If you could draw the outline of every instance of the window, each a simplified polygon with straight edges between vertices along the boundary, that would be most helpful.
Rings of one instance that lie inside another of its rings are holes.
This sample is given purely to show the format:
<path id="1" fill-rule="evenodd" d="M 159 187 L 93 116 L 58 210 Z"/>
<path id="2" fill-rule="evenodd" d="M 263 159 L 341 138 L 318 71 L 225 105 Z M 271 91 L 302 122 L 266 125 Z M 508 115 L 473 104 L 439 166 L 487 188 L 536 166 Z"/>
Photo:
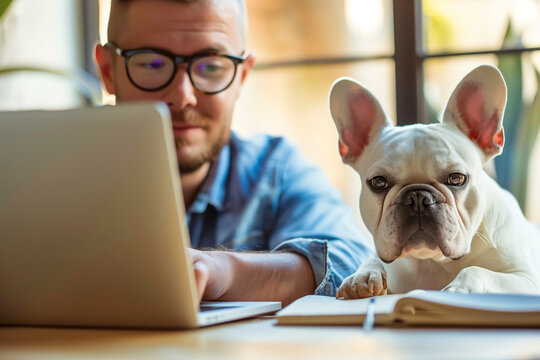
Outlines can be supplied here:
<path id="1" fill-rule="evenodd" d="M 517 106 L 524 114 L 538 92 L 536 72 L 540 67 L 540 2 L 536 0 L 385 0 L 246 0 L 249 17 L 248 49 L 257 52 L 257 64 L 242 93 L 234 117 L 233 128 L 245 136 L 256 131 L 288 136 L 298 144 L 306 156 L 324 169 L 334 184 L 342 191 L 344 198 L 357 213 L 360 182 L 356 173 L 341 163 L 337 148 L 338 135 L 328 110 L 328 94 L 331 84 L 339 77 L 350 76 L 365 84 L 380 100 L 390 117 L 398 124 L 433 121 L 459 80 L 469 71 L 481 64 L 499 65 L 499 59 L 509 62 L 508 71 L 515 72 L 519 63 L 523 73 L 505 77 L 517 86 L 524 106 Z M 530 181 L 526 194 L 515 194 L 528 199 L 526 213 L 533 220 L 540 221 L 540 211 L 532 206 L 540 202 L 540 190 L 533 189 Z M 508 171 L 509 157 L 500 180 L 511 173 L 514 181 L 523 182 L 527 165 Z M 536 135 L 526 149 L 531 162 L 540 163 L 540 149 L 538 145 L 531 151 L 536 139 Z M 109 0 L 101 0 L 101 37 L 103 41 Z M 503 41 L 510 20 L 513 30 L 503 47 Z M 505 153 L 511 153 L 512 144 L 508 132 Z M 538 174 L 533 166 L 528 178 L 539 178 Z"/>
<path id="2" fill-rule="evenodd" d="M 84 32 L 78 19 L 82 18 L 91 21 L 89 9 L 94 1 L 75 2 L 71 0 L 51 0 L 47 1 L 17 0 L 11 3 L 1 18 L 0 29 L 0 109 L 5 110 L 38 109 L 59 109 L 79 106 L 96 101 L 100 86 L 95 77 L 84 71 L 84 64 L 89 62 L 81 54 L 86 45 L 92 46 L 96 39 L 91 32 Z M 80 40 L 83 33 L 88 41 Z"/>
<path id="3" fill-rule="evenodd" d="M 339 77 L 348 76 L 360 80 L 376 94 L 391 117 L 395 119 L 395 85 L 393 53 L 392 1 L 388 0 L 246 0 L 249 20 L 248 48 L 257 52 L 257 64 L 242 93 L 232 127 L 243 134 L 259 131 L 288 136 L 298 144 L 306 156 L 324 169 L 329 178 L 342 192 L 345 199 L 359 219 L 358 202 L 360 183 L 358 176 L 351 168 L 342 164 L 338 151 L 338 135 L 328 109 L 328 94 L 332 83 Z"/>
<path id="4" fill-rule="evenodd" d="M 537 204 L 540 194 L 533 185 L 540 174 L 536 167 L 529 164 L 540 164 L 540 154 L 537 141 L 540 122 L 540 102 L 538 87 L 540 76 L 540 2 L 533 0 L 425 0 L 417 3 L 422 5 L 421 12 L 418 18 L 422 17 L 423 38 L 421 42 L 419 57 L 423 64 L 424 85 L 422 91 L 417 92 L 426 96 L 418 102 L 430 105 L 430 109 L 441 109 L 460 74 L 464 74 L 477 64 L 486 63 L 497 66 L 501 71 L 506 81 L 508 89 L 508 100 L 503 123 L 505 130 L 505 146 L 503 154 L 494 159 L 497 179 L 500 185 L 514 193 L 528 217 L 536 221 L 540 221 L 540 212 Z M 428 121 L 430 111 L 424 108 L 423 118 Z"/>
<path id="5" fill-rule="evenodd" d="M 342 76 L 352 77 L 363 83 L 378 97 L 392 119 L 399 124 L 433 121 L 444 105 L 454 87 L 464 75 L 478 65 L 486 63 L 501 67 L 499 59 L 512 63 L 522 63 L 522 76 L 514 75 L 522 79 L 523 103 L 522 110 L 531 104 L 538 88 L 534 69 L 540 69 L 539 47 L 540 43 L 540 3 L 533 0 L 393 0 L 303 0 L 247 0 L 249 19 L 249 48 L 258 51 L 258 65 L 249 80 L 240 101 L 233 127 L 243 133 L 258 131 L 287 135 L 296 141 L 308 157 L 323 168 L 353 208 L 357 208 L 360 183 L 355 172 L 342 164 L 337 149 L 337 134 L 328 110 L 328 92 L 333 81 Z M 504 160 L 498 179 L 503 183 L 510 174 L 514 183 L 523 183 L 527 178 L 525 163 L 521 169 L 507 169 L 514 160 L 500 156 L 497 160 Z M 540 199 L 540 195 L 529 183 L 527 191 L 512 189 L 524 199 Z M 540 201 L 530 200 L 527 204 L 526 213 L 531 219 L 540 221 L 540 212 L 532 206 Z M 540 149 L 530 144 L 524 151 L 531 155 L 530 162 L 540 163 Z M 518 65 L 509 64 L 506 76 L 509 86 Z M 506 156 L 511 152 L 516 140 L 510 140 L 507 128 Z M 513 33 L 502 46 L 509 20 L 513 26 Z M 524 41 L 521 45 L 515 43 L 518 33 Z M 529 178 L 538 178 L 539 174 L 531 172 Z M 505 128 L 510 126 L 505 118 Z"/>

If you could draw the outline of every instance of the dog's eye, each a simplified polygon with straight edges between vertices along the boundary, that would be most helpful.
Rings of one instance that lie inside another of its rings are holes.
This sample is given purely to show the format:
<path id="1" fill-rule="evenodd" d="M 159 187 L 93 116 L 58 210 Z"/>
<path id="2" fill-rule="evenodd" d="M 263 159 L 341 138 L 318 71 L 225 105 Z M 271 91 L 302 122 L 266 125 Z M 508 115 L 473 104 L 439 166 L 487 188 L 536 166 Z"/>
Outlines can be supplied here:
<path id="1" fill-rule="evenodd" d="M 376 191 L 380 191 L 384 190 L 388 187 L 388 183 L 386 179 L 384 177 L 380 176 L 377 176 L 369 180 L 369 183 L 372 189 Z"/>
<path id="2" fill-rule="evenodd" d="M 456 186 L 460 186 L 462 185 L 466 182 L 467 178 L 467 176 L 463 174 L 459 173 L 453 173 L 449 175 L 447 182 L 448 185 Z"/>

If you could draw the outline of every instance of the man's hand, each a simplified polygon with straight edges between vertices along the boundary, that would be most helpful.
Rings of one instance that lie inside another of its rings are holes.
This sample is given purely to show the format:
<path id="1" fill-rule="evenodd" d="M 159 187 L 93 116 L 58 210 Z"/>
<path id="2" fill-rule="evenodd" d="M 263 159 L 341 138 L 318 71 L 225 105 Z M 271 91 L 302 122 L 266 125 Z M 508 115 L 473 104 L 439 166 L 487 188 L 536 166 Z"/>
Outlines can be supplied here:
<path id="1" fill-rule="evenodd" d="M 189 249 L 189 253 L 192 258 L 199 300 L 206 300 L 281 301 L 285 305 L 302 296 L 313 293 L 315 288 L 314 278 L 311 266 L 305 257 L 294 253 L 259 253 L 216 251 L 204 251 Z"/>
<path id="2" fill-rule="evenodd" d="M 232 281 L 232 265 L 231 258 L 222 251 L 203 251 L 192 249 L 188 249 L 190 255 L 192 259 L 199 301 L 203 299 L 208 300 L 216 300 L 222 297 L 230 286 Z"/>

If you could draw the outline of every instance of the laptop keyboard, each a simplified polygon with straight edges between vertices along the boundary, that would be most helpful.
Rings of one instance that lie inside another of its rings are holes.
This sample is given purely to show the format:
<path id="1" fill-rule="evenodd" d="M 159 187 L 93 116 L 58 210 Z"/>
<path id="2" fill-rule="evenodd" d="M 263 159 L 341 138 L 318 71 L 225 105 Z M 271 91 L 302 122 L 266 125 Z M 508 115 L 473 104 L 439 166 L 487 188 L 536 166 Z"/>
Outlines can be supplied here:
<path id="1" fill-rule="evenodd" d="M 222 306 L 204 305 L 203 305 L 199 307 L 199 311 L 202 312 L 215 310 L 219 310 L 237 308 L 241 306 L 225 306 L 227 307 Z"/>

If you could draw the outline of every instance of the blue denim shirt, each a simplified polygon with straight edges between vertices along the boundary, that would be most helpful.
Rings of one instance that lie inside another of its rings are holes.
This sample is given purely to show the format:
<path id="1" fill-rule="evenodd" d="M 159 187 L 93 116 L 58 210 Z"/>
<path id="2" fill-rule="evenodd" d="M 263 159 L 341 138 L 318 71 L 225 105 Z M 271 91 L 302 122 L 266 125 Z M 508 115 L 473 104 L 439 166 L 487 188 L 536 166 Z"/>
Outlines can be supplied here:
<path id="1" fill-rule="evenodd" d="M 233 131 L 230 144 L 224 147 L 217 160 L 213 164 L 198 196 L 187 212 L 190 236 L 193 248 L 208 248 L 223 247 L 236 250 L 269 251 L 282 251 L 298 253 L 306 257 L 312 266 L 317 287 L 315 293 L 323 295 L 334 295 L 344 278 L 356 271 L 361 262 L 374 254 L 371 243 L 360 230 L 349 207 L 342 200 L 340 194 L 331 184 L 323 171 L 309 162 L 290 141 L 283 138 L 257 134 L 248 140 L 239 138 Z"/>

